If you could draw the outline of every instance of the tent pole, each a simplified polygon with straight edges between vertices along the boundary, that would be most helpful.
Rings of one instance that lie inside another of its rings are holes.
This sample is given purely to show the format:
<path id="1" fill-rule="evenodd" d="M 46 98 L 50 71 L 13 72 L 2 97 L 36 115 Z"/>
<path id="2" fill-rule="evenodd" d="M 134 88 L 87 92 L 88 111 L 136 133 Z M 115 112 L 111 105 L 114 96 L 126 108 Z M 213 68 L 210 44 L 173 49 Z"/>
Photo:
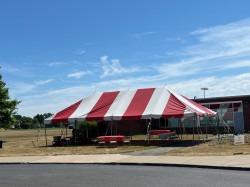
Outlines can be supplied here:
<path id="1" fill-rule="evenodd" d="M 112 121 L 109 121 L 109 123 L 106 131 L 105 136 L 107 136 L 109 128 L 110 128 Z M 112 129 L 110 130 L 112 131 Z M 112 136 L 112 132 L 111 133 Z"/>
<path id="2" fill-rule="evenodd" d="M 220 137 L 220 133 L 219 124 L 219 120 L 220 120 L 218 116 L 217 117 L 217 124 L 218 138 L 219 141 Z"/>
<path id="3" fill-rule="evenodd" d="M 207 125 L 207 121 L 206 123 L 206 140 L 208 140 L 208 132 Z"/>
<path id="4" fill-rule="evenodd" d="M 194 119 L 193 132 L 193 146 L 194 144 L 194 136 L 195 130 L 196 118 L 195 120 L 196 115 L 194 113 Z"/>
<path id="5" fill-rule="evenodd" d="M 150 116 L 150 118 L 147 129 L 148 141 L 148 146 L 150 143 L 150 132 L 151 128 L 152 118 Z"/>
<path id="6" fill-rule="evenodd" d="M 113 119 L 111 122 L 111 127 L 110 125 L 111 131 L 111 137 L 113 134 Z"/>
<path id="7" fill-rule="evenodd" d="M 197 117 L 196 120 L 197 118 L 196 123 L 196 125 L 198 138 L 198 143 L 200 141 L 200 137 L 199 124 L 200 120 L 199 116 L 195 116 Z"/>
<path id="8" fill-rule="evenodd" d="M 118 127 L 116 121 L 114 121 L 114 122 L 116 129 L 116 135 L 118 135 Z"/>
<path id="9" fill-rule="evenodd" d="M 181 119 L 180 117 L 178 121 L 180 128 L 181 139 L 182 141 L 182 136 L 184 132 L 183 127 L 181 120 Z"/>
<path id="10" fill-rule="evenodd" d="M 183 131 L 183 135 L 187 133 L 186 132 L 185 126 L 183 121 L 185 120 L 182 120 L 181 122 Z M 182 140 L 182 139 L 181 138 L 181 140 Z"/>
<path id="11" fill-rule="evenodd" d="M 86 120 L 86 137 L 88 140 L 88 125 Z"/>
<path id="12" fill-rule="evenodd" d="M 67 138 L 67 132 L 68 124 L 65 124 L 66 132 L 66 137 L 64 138 Z"/>
<path id="13" fill-rule="evenodd" d="M 200 143 L 201 138 L 204 143 L 204 139 L 203 134 L 201 128 L 201 123 L 200 116 L 197 116 L 197 126 L 198 136 L 198 140 Z"/>
<path id="14" fill-rule="evenodd" d="M 47 136 L 46 127 L 46 123 L 45 125 L 43 121 L 43 124 L 45 128 L 45 134 L 46 146 L 47 148 Z"/>
<path id="15" fill-rule="evenodd" d="M 74 143 L 76 143 L 76 136 L 77 132 L 75 131 L 77 131 L 76 126 L 77 124 L 77 120 L 75 118 L 74 125 Z"/>

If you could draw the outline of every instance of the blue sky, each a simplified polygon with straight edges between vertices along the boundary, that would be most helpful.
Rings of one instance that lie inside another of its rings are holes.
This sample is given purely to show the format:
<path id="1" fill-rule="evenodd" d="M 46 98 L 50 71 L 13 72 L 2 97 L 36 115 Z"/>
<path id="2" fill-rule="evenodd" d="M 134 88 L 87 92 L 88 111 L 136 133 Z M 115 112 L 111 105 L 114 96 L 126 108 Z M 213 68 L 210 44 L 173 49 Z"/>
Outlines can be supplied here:
<path id="1" fill-rule="evenodd" d="M 45 0 L 41 1 L 27 0 L 0 0 L 0 60 L 1 72 L 9 90 L 12 99 L 23 100 L 18 109 L 19 114 L 32 117 L 37 114 L 41 114 L 49 112 L 55 113 L 73 103 L 97 91 L 106 91 L 167 86 L 173 90 L 190 98 L 195 96 L 199 98 L 203 97 L 202 87 L 209 87 L 205 97 L 213 97 L 237 95 L 250 95 L 250 1 L 246 0 L 149 0 L 58 0 Z"/>

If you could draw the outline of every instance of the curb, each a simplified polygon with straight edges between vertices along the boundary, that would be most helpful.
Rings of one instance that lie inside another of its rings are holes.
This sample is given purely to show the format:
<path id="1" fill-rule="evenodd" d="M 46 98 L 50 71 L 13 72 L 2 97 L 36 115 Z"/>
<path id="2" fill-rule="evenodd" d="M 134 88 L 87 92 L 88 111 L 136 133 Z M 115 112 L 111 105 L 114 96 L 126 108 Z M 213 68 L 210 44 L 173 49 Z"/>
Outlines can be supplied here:
<path id="1" fill-rule="evenodd" d="M 240 167 L 221 166 L 215 166 L 201 165 L 183 164 L 172 164 L 166 163 L 168 164 L 162 163 L 134 163 L 126 162 L 128 163 L 123 162 L 119 162 L 101 163 L 97 163 L 99 162 L 93 163 L 78 163 L 64 162 L 66 163 L 53 162 L 47 163 L 49 162 L 43 162 L 39 163 L 39 162 L 34 163 L 30 162 L 7 162 L 5 163 L 0 163 L 0 165 L 12 165 L 21 164 L 38 165 L 42 164 L 46 165 L 53 164 L 59 165 L 60 164 L 83 165 L 128 165 L 147 166 L 151 166 L 170 167 L 178 167 L 193 168 L 197 168 L 212 169 L 231 170 L 246 171 L 250 171 L 250 168 Z"/>

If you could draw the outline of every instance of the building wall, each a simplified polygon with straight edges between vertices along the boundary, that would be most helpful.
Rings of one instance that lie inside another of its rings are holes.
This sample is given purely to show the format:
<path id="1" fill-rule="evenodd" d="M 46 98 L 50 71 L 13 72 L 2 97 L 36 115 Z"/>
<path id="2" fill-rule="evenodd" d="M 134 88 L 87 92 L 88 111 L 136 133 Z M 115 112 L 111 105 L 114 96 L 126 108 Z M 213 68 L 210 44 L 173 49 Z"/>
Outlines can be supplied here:
<path id="1" fill-rule="evenodd" d="M 222 97 L 208 98 L 204 98 L 194 99 L 194 101 L 201 104 L 204 103 L 214 103 L 218 102 L 219 103 L 223 102 L 238 101 L 242 101 L 243 107 L 243 112 L 244 124 L 244 128 L 245 132 L 246 132 L 250 131 L 250 95 L 245 95 L 243 96 L 236 96 Z"/>
<path id="2" fill-rule="evenodd" d="M 243 102 L 243 108 L 244 122 L 245 125 L 244 125 L 246 133 L 247 132 L 249 132 L 250 130 L 250 102 L 245 102 L 247 101 Z"/>

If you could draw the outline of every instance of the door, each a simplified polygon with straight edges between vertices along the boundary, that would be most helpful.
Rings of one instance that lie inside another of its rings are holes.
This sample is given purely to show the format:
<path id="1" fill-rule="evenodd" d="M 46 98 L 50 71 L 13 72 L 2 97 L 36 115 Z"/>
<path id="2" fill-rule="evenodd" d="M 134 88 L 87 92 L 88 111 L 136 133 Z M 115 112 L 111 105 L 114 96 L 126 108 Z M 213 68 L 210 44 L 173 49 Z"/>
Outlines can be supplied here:
<path id="1" fill-rule="evenodd" d="M 244 131 L 244 124 L 243 113 L 241 112 L 235 112 L 234 115 L 234 129 L 236 132 L 243 131 Z"/>

